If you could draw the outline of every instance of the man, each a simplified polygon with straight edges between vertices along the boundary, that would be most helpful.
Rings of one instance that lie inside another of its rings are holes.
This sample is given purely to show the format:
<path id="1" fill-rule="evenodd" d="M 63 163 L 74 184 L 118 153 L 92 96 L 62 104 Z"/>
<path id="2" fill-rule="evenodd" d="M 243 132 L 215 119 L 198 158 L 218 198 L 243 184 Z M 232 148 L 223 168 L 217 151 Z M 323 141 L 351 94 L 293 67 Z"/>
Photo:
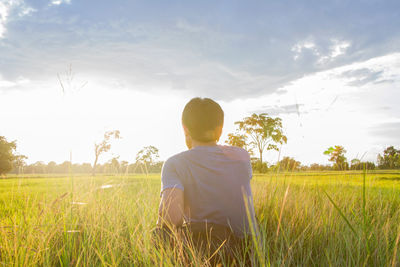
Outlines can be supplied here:
<path id="1" fill-rule="evenodd" d="M 238 253 L 238 249 L 243 249 L 244 239 L 252 232 L 250 228 L 255 226 L 254 211 L 250 182 L 252 175 L 250 159 L 248 152 L 242 148 L 227 146 L 222 146 L 217 144 L 222 133 L 224 114 L 219 104 L 208 98 L 194 98 L 187 103 L 182 114 L 182 123 L 188 150 L 170 157 L 165 163 L 162 170 L 161 199 L 159 210 L 158 226 L 162 229 L 172 229 L 183 228 L 190 234 L 190 238 L 197 248 L 210 255 L 219 249 L 224 253 L 228 260 L 232 260 L 232 253 Z"/>

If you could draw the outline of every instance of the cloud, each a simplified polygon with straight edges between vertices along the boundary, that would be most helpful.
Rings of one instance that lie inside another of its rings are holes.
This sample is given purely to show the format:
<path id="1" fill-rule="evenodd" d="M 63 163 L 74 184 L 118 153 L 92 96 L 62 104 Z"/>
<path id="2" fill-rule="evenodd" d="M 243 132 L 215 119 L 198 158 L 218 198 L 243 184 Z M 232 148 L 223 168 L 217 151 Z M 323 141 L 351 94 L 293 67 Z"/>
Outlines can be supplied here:
<path id="1" fill-rule="evenodd" d="M 384 71 L 382 70 L 374 70 L 367 68 L 360 68 L 362 69 L 350 70 L 346 71 L 342 73 L 341 74 L 340 76 L 350 80 L 347 85 L 359 87 L 371 83 L 375 83 L 373 84 L 388 82 L 393 82 L 393 80 L 384 78 Z"/>
<path id="2" fill-rule="evenodd" d="M 15 86 L 17 84 L 14 82 L 12 82 L 4 80 L 0 80 L 0 88 L 6 88 Z"/>
<path id="3" fill-rule="evenodd" d="M 27 16 L 36 11 L 37 10 L 33 8 L 26 4 L 24 1 L 20 0 L 5 0 L 1 2 L 0 3 L 0 39 L 4 37 L 7 30 L 7 24 L 10 19 L 10 16 L 15 18 Z"/>
<path id="4" fill-rule="evenodd" d="M 257 113 L 267 113 L 268 115 L 275 116 L 285 114 L 298 114 L 302 113 L 303 114 L 308 112 L 306 112 L 300 111 L 301 107 L 305 106 L 303 105 L 305 104 L 289 104 L 291 105 L 273 106 L 265 106 L 252 112 Z"/>
<path id="5" fill-rule="evenodd" d="M 305 7 L 300 1 L 288 6 L 283 3 L 238 3 L 227 6 L 210 1 L 183 4 L 175 1 L 153 5 L 146 2 L 130 2 L 123 5 L 106 1 L 96 1 L 96 9 L 87 1 L 77 1 L 69 5 L 69 0 L 54 0 L 49 3 L 60 8 L 50 8 L 48 3 L 32 1 L 29 6 L 37 11 L 13 21 L 6 19 L 8 35 L 0 44 L 0 72 L 6 80 L 13 81 L 21 75 L 31 80 L 48 79 L 63 71 L 71 62 L 76 71 L 93 79 L 119 80 L 127 89 L 156 88 L 179 90 L 189 94 L 206 95 L 220 99 L 229 100 L 275 93 L 284 86 L 295 80 L 308 75 L 399 51 L 400 43 L 400 29 L 395 26 L 399 19 L 396 12 L 400 6 L 396 1 L 383 4 L 379 2 L 367 4 L 336 2 L 327 4 L 321 3 Z M 361 79 L 360 83 L 368 81 Z"/>
<path id="6" fill-rule="evenodd" d="M 70 4 L 71 2 L 71 0 L 52 0 L 49 5 L 50 6 L 57 6 L 63 4 Z"/>
<path id="7" fill-rule="evenodd" d="M 7 20 L 8 14 L 8 9 L 5 5 L 4 3 L 0 2 L 0 38 L 2 38 L 3 37 L 6 30 L 5 25 Z"/>
<path id="8" fill-rule="evenodd" d="M 7 23 L 9 22 L 10 18 L 13 19 L 17 19 L 31 14 L 37 10 L 28 5 L 22 0 L 5 0 L 1 2 L 0 3 L 0 39 L 4 37 L 6 33 L 7 29 Z"/>
<path id="9" fill-rule="evenodd" d="M 400 121 L 395 121 L 393 122 L 387 122 L 378 124 L 372 127 L 370 127 L 369 131 L 371 135 L 375 138 L 379 139 L 380 143 L 382 143 L 382 140 L 387 142 L 388 144 L 399 145 L 400 145 L 399 132 L 400 134 Z"/>
<path id="10" fill-rule="evenodd" d="M 330 54 L 330 58 L 332 58 L 332 59 L 342 55 L 345 54 L 346 51 L 350 46 L 351 45 L 350 42 L 346 41 L 342 41 L 334 40 L 331 42 L 333 42 L 332 46 L 330 48 L 331 52 Z"/>
<path id="11" fill-rule="evenodd" d="M 316 62 L 318 65 L 325 64 L 330 61 L 333 61 L 337 57 L 345 54 L 346 50 L 350 47 L 350 41 L 341 41 L 334 39 L 330 40 L 330 44 L 327 49 L 317 45 L 314 41 L 307 40 L 296 43 L 291 49 L 294 54 L 293 58 L 296 60 L 300 59 L 303 54 L 307 54 L 308 51 L 314 56 L 318 58 Z"/>
<path id="12" fill-rule="evenodd" d="M 12 81 L 4 79 L 0 76 L 0 94 L 1 92 L 1 88 L 3 91 L 8 90 L 18 90 L 25 88 L 23 87 L 30 83 L 30 80 L 27 79 L 22 77 L 18 77 L 16 80 Z"/>
<path id="13" fill-rule="evenodd" d="M 6 31 L 6 25 L 9 15 L 12 4 L 11 3 L 13 2 L 9 1 L 4 1 L 6 2 L 0 2 L 0 38 L 4 37 L 4 35 Z"/>

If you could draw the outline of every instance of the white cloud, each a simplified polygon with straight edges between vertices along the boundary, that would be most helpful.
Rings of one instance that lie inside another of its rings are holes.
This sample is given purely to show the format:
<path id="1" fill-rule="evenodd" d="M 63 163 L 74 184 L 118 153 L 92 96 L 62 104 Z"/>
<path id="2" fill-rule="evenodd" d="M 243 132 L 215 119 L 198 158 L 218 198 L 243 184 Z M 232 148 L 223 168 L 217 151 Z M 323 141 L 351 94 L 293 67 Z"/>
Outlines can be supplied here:
<path id="1" fill-rule="evenodd" d="M 345 54 L 346 51 L 350 46 L 351 45 L 350 42 L 346 41 L 333 40 L 332 42 L 335 43 L 329 48 L 331 49 L 330 58 L 334 58 L 341 55 Z"/>
<path id="2" fill-rule="evenodd" d="M 314 55 L 319 55 L 319 53 L 314 42 L 308 41 L 301 41 L 303 42 L 299 42 L 292 47 L 291 51 L 295 53 L 294 58 L 296 60 L 298 59 L 303 51 L 307 49 L 312 51 Z"/>
<path id="3" fill-rule="evenodd" d="M 9 81 L 5 80 L 0 80 L 0 88 L 6 88 L 11 87 L 16 85 L 16 83 L 14 82 Z"/>
<path id="4" fill-rule="evenodd" d="M 81 90 L 63 94 L 55 75 L 51 80 L 41 81 L 28 81 L 20 77 L 19 85 L 9 81 L 0 79 L 3 84 L 14 90 L 0 90 L 0 120 L 4 126 L 0 130 L 0 134 L 17 140 L 19 152 L 29 156 L 29 162 L 40 160 L 61 162 L 67 159 L 72 149 L 74 162 L 90 162 L 92 158 L 93 144 L 105 130 L 120 129 L 123 138 L 113 146 L 112 152 L 120 155 L 121 159 L 132 161 L 135 153 L 145 145 L 155 145 L 160 149 L 162 160 L 185 149 L 180 122 L 181 111 L 187 100 L 195 96 L 194 92 L 172 91 L 167 85 L 156 92 L 150 90 L 148 85 L 136 85 L 137 90 L 129 90 L 130 84 L 121 79 L 112 79 L 106 75 L 88 77 L 78 72 L 74 83 L 78 86 L 85 81 L 89 83 Z M 289 142 L 283 148 L 281 156 L 292 156 L 306 164 L 315 162 L 328 163 L 321 151 L 332 145 L 342 145 L 348 150 L 347 157 L 351 159 L 368 152 L 366 159 L 373 160 L 386 144 L 398 146 L 394 139 L 400 117 L 400 110 L 398 106 L 400 74 L 400 54 L 392 54 L 384 57 L 380 57 L 309 75 L 294 81 L 289 85 L 285 86 L 282 94 L 272 93 L 251 98 L 226 101 L 219 101 L 226 114 L 223 141 L 228 133 L 234 131 L 234 122 L 255 111 L 259 112 L 266 111 L 273 115 L 274 108 L 282 119 Z M 382 71 L 382 77 L 390 77 L 395 83 L 367 84 L 363 87 L 348 85 L 353 78 L 348 76 L 344 77 L 342 73 L 359 69 L 369 69 L 375 72 Z M 241 76 L 245 85 L 253 79 L 259 79 L 258 83 L 266 83 L 263 76 L 257 77 L 221 66 L 217 66 L 229 75 Z M 264 157 L 271 163 L 276 162 L 279 153 L 267 152 Z M 384 126 L 387 131 L 370 129 L 372 124 L 380 129 Z M 27 132 L 27 128 L 41 129 L 41 131 Z M 105 161 L 112 157 L 110 153 L 101 160 Z M 153 75 L 165 76 L 162 71 Z M 44 143 L 49 144 L 45 148 L 39 146 Z M 16 104 L 21 108 L 15 109 Z M 382 127 L 378 123 L 385 123 Z"/>
<path id="5" fill-rule="evenodd" d="M 22 77 L 20 77 L 14 81 L 10 81 L 2 78 L 0 74 L 0 89 L 5 89 L 14 87 L 18 86 L 22 86 L 30 83 L 30 80 Z"/>
<path id="6" fill-rule="evenodd" d="M 332 70 L 336 78 L 340 79 L 350 85 L 354 85 L 358 88 L 366 84 L 371 83 L 375 85 L 387 82 L 387 83 L 400 82 L 400 53 L 394 53 L 385 56 L 379 57 L 374 58 L 363 62 L 358 62 Z"/>
<path id="7" fill-rule="evenodd" d="M 49 5 L 50 6 L 56 5 L 57 6 L 63 4 L 70 4 L 71 2 L 71 0 L 52 0 Z"/>
<path id="8" fill-rule="evenodd" d="M 301 23 L 287 27 L 280 27 L 277 21 L 268 22 L 269 28 L 263 24 L 265 17 L 230 16 L 223 19 L 218 16 L 218 12 L 210 12 L 205 9 L 194 8 L 182 10 L 181 5 L 173 12 L 155 7 L 142 9 L 150 4 L 124 4 L 111 4 L 105 1 L 100 4 L 107 6 L 107 10 L 92 8 L 83 1 L 73 2 L 77 6 L 73 15 L 68 12 L 61 12 L 54 10 L 73 1 L 69 0 L 47 0 L 41 5 L 35 5 L 40 11 L 32 18 L 15 25 L 11 42 L 1 47 L 0 62 L 1 75 L 12 82 L 19 74 L 32 80 L 45 79 L 64 69 L 66 65 L 72 63 L 79 73 L 108 77 L 117 80 L 127 88 L 135 90 L 142 85 L 148 88 L 168 87 L 190 93 L 200 94 L 227 100 L 244 97 L 250 97 L 276 92 L 283 86 L 306 75 L 388 53 L 389 48 L 393 49 L 400 46 L 390 45 L 383 37 L 375 41 L 376 34 L 370 28 L 371 33 L 362 33 L 359 29 L 365 29 L 355 21 L 356 27 L 342 27 L 344 21 L 326 21 L 327 27 L 312 26 L 304 28 Z M 142 15 L 150 10 L 164 15 Z M 105 12 L 93 17 L 92 12 Z M 395 40 L 398 32 L 392 31 Z M 205 20 L 201 12 L 208 14 Z"/>
<path id="9" fill-rule="evenodd" d="M 6 31 L 6 24 L 9 14 L 10 7 L 9 2 L 0 2 L 0 38 L 4 37 L 4 35 Z"/>
<path id="10" fill-rule="evenodd" d="M 29 15 L 37 10 L 29 6 L 22 0 L 5 0 L 0 2 L 0 39 L 4 37 L 7 30 L 6 26 L 9 20 L 10 20 L 10 16 L 12 12 L 16 11 L 16 15 L 19 17 L 23 17 Z"/>
<path id="11" fill-rule="evenodd" d="M 267 112 L 273 116 L 277 115 L 282 118 L 289 141 L 283 148 L 281 156 L 292 156 L 304 163 L 329 163 L 322 153 L 323 149 L 332 145 L 344 145 L 348 152 L 346 156 L 350 159 L 354 158 L 367 152 L 365 160 L 375 161 L 377 153 L 381 153 L 385 146 L 392 145 L 399 146 L 398 132 L 400 124 L 400 109 L 397 103 L 399 97 L 400 75 L 400 53 L 396 53 L 363 61 L 332 69 L 315 73 L 294 81 L 289 85 L 283 87 L 285 93 L 280 95 L 274 94 L 247 100 L 240 103 L 234 103 L 233 107 L 244 106 L 248 108 L 253 107 L 246 113 L 259 112 Z M 351 82 L 360 75 L 362 79 L 369 74 L 375 77 L 373 73 L 381 73 L 375 82 L 367 82 L 361 87 L 357 84 Z M 269 162 L 275 162 L 278 155 L 272 154 L 265 157 Z M 381 83 L 381 79 L 391 79 L 392 83 Z"/>
<path id="12" fill-rule="evenodd" d="M 317 59 L 316 63 L 320 65 L 330 62 L 337 58 L 337 57 L 345 54 L 347 49 L 352 45 L 349 41 L 343 41 L 336 39 L 331 39 L 330 41 L 331 45 L 328 48 L 326 52 L 325 49 L 314 41 L 307 40 L 299 42 L 292 46 L 291 50 L 294 54 L 293 58 L 296 60 L 300 59 L 300 58 L 304 52 L 309 51 L 314 55 Z"/>
<path id="13" fill-rule="evenodd" d="M 31 7 L 27 6 L 23 6 L 20 10 L 19 9 L 18 16 L 21 17 L 29 15 L 32 13 L 37 11 L 37 10 Z"/>

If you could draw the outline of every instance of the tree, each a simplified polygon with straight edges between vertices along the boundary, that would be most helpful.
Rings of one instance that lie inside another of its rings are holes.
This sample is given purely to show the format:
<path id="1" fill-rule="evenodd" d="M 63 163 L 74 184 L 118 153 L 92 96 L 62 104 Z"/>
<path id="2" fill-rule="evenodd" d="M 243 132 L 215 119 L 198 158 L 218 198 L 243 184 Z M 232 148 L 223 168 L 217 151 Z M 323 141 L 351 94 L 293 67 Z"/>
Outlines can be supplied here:
<path id="1" fill-rule="evenodd" d="M 241 148 L 245 148 L 247 145 L 247 136 L 242 134 L 238 134 L 230 133 L 228 135 L 228 140 L 225 141 L 225 143 L 230 145 L 233 146 L 239 147 Z"/>
<path id="2" fill-rule="evenodd" d="M 92 171 L 92 167 L 90 163 L 82 163 L 80 167 L 81 172 L 80 170 L 80 172 L 85 173 L 90 173 Z"/>
<path id="3" fill-rule="evenodd" d="M 252 149 L 250 148 L 247 140 L 247 136 L 245 134 L 235 133 L 229 133 L 228 136 L 228 140 L 225 141 L 226 144 L 233 146 L 242 148 L 248 151 L 248 152 L 251 156 L 253 153 Z"/>
<path id="4" fill-rule="evenodd" d="M 72 167 L 71 161 L 65 161 L 59 165 L 59 169 L 60 173 L 69 173 Z"/>
<path id="5" fill-rule="evenodd" d="M 353 170 L 364 170 L 364 167 L 367 170 L 374 170 L 375 168 L 375 164 L 373 162 L 365 161 L 367 162 L 362 162 L 358 159 L 355 159 L 351 160 L 351 165 L 350 169 Z"/>
<path id="6" fill-rule="evenodd" d="M 142 149 L 136 154 L 136 164 L 142 166 L 140 167 L 144 166 L 145 168 L 146 176 L 148 173 L 148 171 L 149 167 L 153 165 L 159 157 L 159 149 L 153 146 L 147 146 Z"/>
<path id="7" fill-rule="evenodd" d="M 32 165 L 32 166 L 34 170 L 34 173 L 46 173 L 46 169 L 47 165 L 42 161 L 38 161 L 36 162 Z"/>
<path id="8" fill-rule="evenodd" d="M 379 153 L 378 158 L 378 164 L 379 168 L 384 169 L 393 169 L 400 168 L 400 150 L 395 149 L 393 146 L 388 146 L 384 151 L 382 157 Z"/>
<path id="9" fill-rule="evenodd" d="M 109 164 L 110 163 L 112 170 L 113 173 L 119 173 L 120 169 L 120 164 L 118 160 L 119 158 L 119 156 L 115 157 L 114 157 L 110 160 Z"/>
<path id="10" fill-rule="evenodd" d="M 325 152 L 324 150 L 324 155 L 326 155 L 330 156 L 329 161 L 334 162 L 334 167 L 338 169 L 339 170 L 344 170 L 348 169 L 348 167 L 347 158 L 343 155 L 347 152 L 346 151 L 343 146 L 339 146 L 335 145 L 334 147 L 329 147 Z"/>
<path id="11" fill-rule="evenodd" d="M 16 149 L 16 142 L 14 141 L 8 142 L 6 138 L 4 136 L 0 136 L 0 175 L 3 176 L 7 173 L 12 170 L 13 166 L 13 162 L 15 159 L 16 155 L 14 154 Z"/>
<path id="12" fill-rule="evenodd" d="M 353 166 L 357 166 L 360 165 L 361 161 L 359 159 L 355 158 L 356 159 L 352 159 L 351 162 L 351 169 L 353 169 Z"/>
<path id="13" fill-rule="evenodd" d="M 50 173 L 55 173 L 56 171 L 57 163 L 53 161 L 50 161 L 47 165 L 47 172 Z"/>
<path id="14" fill-rule="evenodd" d="M 321 171 L 330 170 L 333 168 L 329 165 L 323 165 L 316 163 L 314 163 L 310 165 L 309 169 L 313 171 Z"/>
<path id="15" fill-rule="evenodd" d="M 28 158 L 26 156 L 22 155 L 15 155 L 14 158 L 13 163 L 13 167 L 14 171 L 18 174 L 22 173 L 25 166 L 26 166 L 26 162 L 24 161 Z"/>
<path id="16" fill-rule="evenodd" d="M 288 171 L 295 171 L 300 169 L 301 163 L 293 158 L 289 157 L 285 157 L 279 162 L 279 166 L 281 170 Z"/>
<path id="17" fill-rule="evenodd" d="M 121 161 L 120 164 L 120 168 L 122 173 L 123 172 L 128 173 L 128 170 L 129 162 L 125 161 Z"/>
<path id="18" fill-rule="evenodd" d="M 112 138 L 116 139 L 120 139 L 120 131 L 118 130 L 114 130 L 116 131 L 109 131 L 105 132 L 104 137 L 102 142 L 98 143 L 95 144 L 95 158 L 93 166 L 92 175 L 94 176 L 96 171 L 97 163 L 100 155 L 110 150 L 111 146 L 110 142 Z"/>
<path id="19" fill-rule="evenodd" d="M 263 162 L 263 154 L 264 150 L 279 150 L 278 145 L 280 144 L 287 143 L 287 137 L 283 135 L 282 126 L 282 121 L 279 117 L 275 118 L 268 117 L 266 113 L 258 114 L 253 114 L 249 117 L 245 117 L 243 120 L 235 122 L 236 125 L 238 125 L 239 131 L 250 137 L 251 141 L 250 144 L 258 150 L 259 154 L 259 158 L 261 163 Z"/>
<path id="20" fill-rule="evenodd" d="M 265 173 L 268 171 L 268 166 L 267 162 L 260 162 L 258 158 L 254 157 L 252 157 L 250 158 L 252 169 L 254 172 Z"/>

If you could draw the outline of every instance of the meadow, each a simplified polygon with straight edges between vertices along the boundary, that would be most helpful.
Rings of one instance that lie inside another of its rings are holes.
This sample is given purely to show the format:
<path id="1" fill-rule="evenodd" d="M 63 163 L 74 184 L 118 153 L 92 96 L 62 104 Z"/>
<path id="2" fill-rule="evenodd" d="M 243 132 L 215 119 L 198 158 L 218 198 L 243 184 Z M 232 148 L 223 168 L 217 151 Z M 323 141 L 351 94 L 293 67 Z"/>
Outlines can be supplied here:
<path id="1" fill-rule="evenodd" d="M 32 265 L 51 266 L 175 266 L 190 263 L 194 266 L 207 266 L 207 261 L 189 248 L 182 247 L 166 248 L 155 246 L 150 234 L 156 223 L 159 200 L 160 174 L 144 175 L 110 175 L 94 177 L 74 174 L 76 175 L 9 176 L 0 180 L 0 266 L 28 266 Z M 255 174 L 252 183 L 255 208 L 259 232 L 253 256 L 256 266 L 400 266 L 400 171 L 371 171 L 364 175 L 362 171 L 341 172 L 312 172 Z M 191 260 L 185 261 L 182 256 L 182 249 L 187 251 Z"/>

